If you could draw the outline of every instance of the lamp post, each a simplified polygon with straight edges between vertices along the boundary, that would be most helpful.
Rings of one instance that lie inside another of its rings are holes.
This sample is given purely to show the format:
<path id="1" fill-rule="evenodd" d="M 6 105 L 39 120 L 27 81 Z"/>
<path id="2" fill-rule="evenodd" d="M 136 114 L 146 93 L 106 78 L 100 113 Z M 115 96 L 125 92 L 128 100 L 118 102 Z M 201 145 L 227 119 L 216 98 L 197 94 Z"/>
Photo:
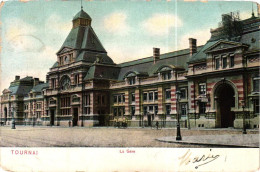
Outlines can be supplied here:
<path id="1" fill-rule="evenodd" d="M 177 133 L 176 140 L 182 140 L 180 129 L 179 113 L 178 110 L 179 112 L 179 106 L 178 108 L 179 104 L 179 99 L 181 92 L 180 91 L 176 91 L 177 99 L 176 98 L 177 104 L 176 108 L 177 118 Z"/>
<path id="2" fill-rule="evenodd" d="M 12 125 L 11 129 L 17 129 L 15 127 L 15 123 L 14 114 L 15 108 L 13 107 L 11 107 L 12 115 Z"/>
<path id="3" fill-rule="evenodd" d="M 247 134 L 246 130 L 245 121 L 245 110 L 244 112 L 245 106 L 245 102 L 243 99 L 241 102 L 243 110 L 243 134 Z"/>

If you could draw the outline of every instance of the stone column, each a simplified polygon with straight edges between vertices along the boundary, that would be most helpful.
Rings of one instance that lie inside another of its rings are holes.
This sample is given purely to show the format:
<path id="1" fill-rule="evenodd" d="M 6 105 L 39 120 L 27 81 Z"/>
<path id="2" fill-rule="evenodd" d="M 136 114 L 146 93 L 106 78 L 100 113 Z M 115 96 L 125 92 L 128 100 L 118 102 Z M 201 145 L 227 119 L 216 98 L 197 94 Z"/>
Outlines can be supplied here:
<path id="1" fill-rule="evenodd" d="M 127 91 L 129 90 L 125 91 L 125 103 L 124 101 L 125 105 L 125 114 L 126 116 L 130 115 L 129 110 L 129 91 Z"/>
<path id="2" fill-rule="evenodd" d="M 177 108 L 177 99 L 176 90 L 176 86 L 175 85 L 171 85 L 171 90 L 170 88 L 171 92 L 171 110 L 170 114 L 172 115 L 176 115 L 177 113 L 176 108 L 177 110 L 176 106 Z"/>
<path id="3" fill-rule="evenodd" d="M 163 90 L 162 86 L 159 86 L 158 89 L 158 115 L 160 115 L 164 114 L 163 109 Z"/>

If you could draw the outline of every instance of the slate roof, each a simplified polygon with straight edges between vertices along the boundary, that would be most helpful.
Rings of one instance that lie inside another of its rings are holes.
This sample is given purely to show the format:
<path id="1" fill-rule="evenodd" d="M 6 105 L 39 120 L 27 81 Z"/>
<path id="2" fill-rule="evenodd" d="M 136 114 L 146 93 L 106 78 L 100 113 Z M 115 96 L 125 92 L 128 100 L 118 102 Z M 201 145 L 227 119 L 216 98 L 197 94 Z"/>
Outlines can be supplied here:
<path id="1" fill-rule="evenodd" d="M 122 68 L 121 69 L 118 78 L 118 80 L 123 80 L 126 74 L 130 72 L 131 71 L 135 71 L 141 73 L 147 73 L 149 77 L 150 76 L 153 76 L 161 66 L 173 65 L 176 68 L 181 68 L 184 70 L 188 70 L 188 66 L 187 63 L 186 63 L 190 55 L 189 49 L 183 49 L 185 50 L 181 50 L 163 54 L 160 55 L 160 60 L 156 61 L 155 65 L 154 63 L 153 56 L 141 59 L 123 63 L 117 65 Z M 198 50 L 202 49 L 199 45 Z"/>
<path id="2" fill-rule="evenodd" d="M 206 55 L 204 51 L 219 41 L 210 41 L 212 42 L 207 42 L 201 49 L 196 52 L 198 53 L 196 53 L 189 59 L 188 63 L 198 62 L 199 61 L 206 60 Z"/>
<path id="3" fill-rule="evenodd" d="M 92 20 L 90 16 L 82 9 L 81 8 L 81 12 L 80 10 L 74 17 L 73 20 L 75 20 L 79 18 L 87 19 Z"/>
<path id="4" fill-rule="evenodd" d="M 89 68 L 88 72 L 84 78 L 84 80 L 93 79 L 102 79 L 117 80 L 120 69 L 120 68 L 114 66 L 110 66 L 99 64 L 94 64 Z"/>
<path id="5" fill-rule="evenodd" d="M 62 46 L 58 52 L 59 52 L 64 48 L 69 48 L 76 49 L 78 52 L 78 56 L 76 57 L 76 61 L 84 60 L 90 62 L 95 62 L 97 54 L 101 54 L 103 58 L 103 62 L 106 63 L 110 64 L 114 64 L 113 60 L 108 56 L 106 51 L 102 44 L 95 33 L 92 27 L 90 26 L 79 26 L 77 27 L 72 29 L 67 37 L 64 42 Z M 55 63 L 53 67 L 54 67 L 58 66 Z"/>
<path id="6" fill-rule="evenodd" d="M 249 47 L 248 51 L 255 50 L 259 50 L 260 44 L 260 40 L 259 36 L 260 34 L 260 30 L 254 30 L 258 28 L 254 25 L 260 23 L 258 20 L 260 19 L 256 17 L 252 18 L 251 18 L 241 21 L 245 24 L 245 23 L 247 24 L 248 23 L 249 25 L 243 25 L 244 29 L 247 29 L 251 27 L 252 30 L 253 28 L 253 32 L 251 32 L 245 33 L 240 36 L 236 38 L 233 39 L 239 41 L 232 41 L 225 39 L 222 38 L 221 36 L 217 38 L 215 36 L 213 40 L 211 36 L 211 38 L 203 47 L 202 49 L 192 56 L 188 62 L 188 63 L 192 63 L 204 60 L 206 60 L 206 54 L 204 53 L 204 49 L 205 50 L 221 40 L 227 40 L 225 41 L 232 42 L 236 42 L 236 43 L 249 45 Z M 252 42 L 252 38 L 256 39 Z M 252 23 L 252 22 L 254 22 L 253 26 Z"/>
<path id="7" fill-rule="evenodd" d="M 102 57 L 102 63 L 109 64 L 114 64 L 113 60 L 108 56 L 107 55 L 106 53 L 99 53 L 88 51 L 82 51 L 78 56 L 76 59 L 76 61 L 79 61 L 83 60 L 87 62 L 94 63 L 96 60 L 96 56 L 98 55 Z"/>
<path id="8" fill-rule="evenodd" d="M 33 92 L 40 92 L 44 89 L 49 87 L 49 84 L 47 83 L 42 83 L 44 84 L 39 84 L 35 86 L 30 90 Z"/>
<path id="9" fill-rule="evenodd" d="M 10 86 L 9 89 L 12 93 L 10 94 L 15 95 L 27 95 L 30 91 L 32 88 L 32 86 L 25 86 L 19 85 L 17 86 Z"/>

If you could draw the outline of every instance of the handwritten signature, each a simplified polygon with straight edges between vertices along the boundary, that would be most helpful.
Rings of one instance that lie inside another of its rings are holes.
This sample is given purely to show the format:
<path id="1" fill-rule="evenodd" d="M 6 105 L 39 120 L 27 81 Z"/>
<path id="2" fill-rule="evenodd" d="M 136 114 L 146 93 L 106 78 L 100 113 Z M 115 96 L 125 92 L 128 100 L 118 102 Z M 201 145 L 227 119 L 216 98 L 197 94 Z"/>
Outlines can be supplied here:
<path id="1" fill-rule="evenodd" d="M 210 154 L 210 153 L 206 155 L 207 154 L 204 154 L 200 156 L 192 156 L 192 153 L 189 148 L 188 150 L 183 156 L 179 157 L 180 161 L 180 165 L 184 165 L 183 164 L 187 165 L 193 163 L 191 164 L 196 164 L 195 168 L 197 169 L 199 167 L 207 164 L 213 161 L 214 161 L 220 157 L 220 155 L 216 155 Z M 211 149 L 210 150 L 211 152 Z"/>

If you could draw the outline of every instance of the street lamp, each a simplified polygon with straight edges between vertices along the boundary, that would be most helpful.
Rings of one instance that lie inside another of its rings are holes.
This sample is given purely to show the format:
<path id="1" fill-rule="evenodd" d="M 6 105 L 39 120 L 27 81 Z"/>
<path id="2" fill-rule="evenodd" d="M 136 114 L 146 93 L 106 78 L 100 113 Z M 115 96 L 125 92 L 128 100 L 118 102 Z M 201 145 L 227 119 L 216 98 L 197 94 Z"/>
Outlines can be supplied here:
<path id="1" fill-rule="evenodd" d="M 245 110 L 244 112 L 245 106 L 245 102 L 243 99 L 241 102 L 243 110 L 243 134 L 247 134 L 245 124 Z"/>
<path id="2" fill-rule="evenodd" d="M 178 108 L 179 104 L 179 98 L 181 94 L 181 92 L 180 91 L 176 91 L 177 99 L 176 98 L 177 104 L 176 108 L 177 118 L 177 133 L 176 140 L 182 140 L 180 129 L 179 114 L 178 110 L 179 112 L 179 106 Z"/>
<path id="3" fill-rule="evenodd" d="M 15 107 L 11 107 L 12 117 L 12 125 L 11 129 L 16 129 L 15 126 L 15 122 L 14 115 Z"/>

